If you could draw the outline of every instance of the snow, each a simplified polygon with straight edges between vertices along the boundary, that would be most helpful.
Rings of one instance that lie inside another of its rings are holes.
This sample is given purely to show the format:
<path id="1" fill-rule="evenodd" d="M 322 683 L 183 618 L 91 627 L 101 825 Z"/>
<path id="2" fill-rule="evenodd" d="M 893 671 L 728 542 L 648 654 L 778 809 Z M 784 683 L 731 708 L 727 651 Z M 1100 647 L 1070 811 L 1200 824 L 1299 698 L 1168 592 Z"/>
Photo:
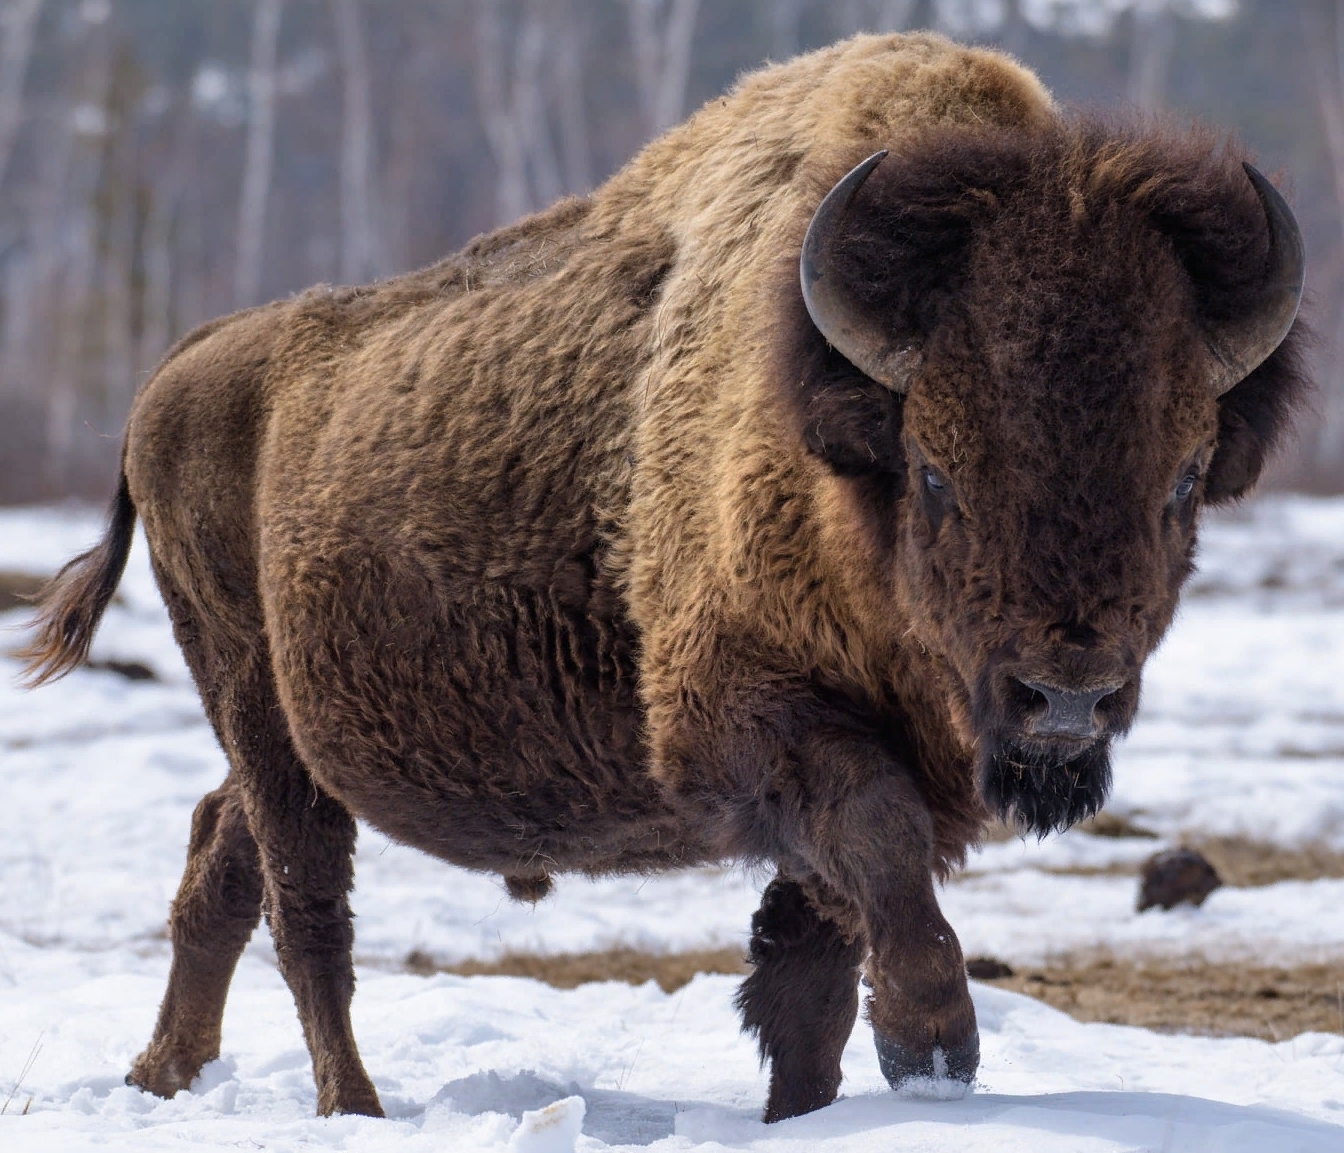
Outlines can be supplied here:
<path id="1" fill-rule="evenodd" d="M 171 1102 L 123 1085 L 124 1072 L 149 1035 L 168 969 L 165 915 L 181 872 L 192 806 L 222 779 L 225 766 L 176 650 L 139 541 L 92 656 L 145 662 L 160 679 L 144 683 L 89 669 L 31 694 L 15 684 L 16 662 L 0 658 L 0 1149 L 20 1150 L 269 1148 L 591 1151 L 650 1146 L 660 1150 L 1336 1150 L 1344 1147 L 1344 1037 L 1311 1033 L 1281 1043 L 1179 1036 L 1076 1021 L 1017 994 L 974 984 L 983 1060 L 975 1091 L 952 1101 L 890 1093 L 880 1075 L 868 1025 L 860 1020 L 844 1056 L 843 1099 L 820 1113 L 767 1127 L 759 1121 L 767 1080 L 730 1004 L 737 980 L 703 975 L 675 994 L 611 983 L 561 992 L 524 979 L 407 975 L 400 961 L 417 948 L 445 961 L 517 951 L 574 952 L 621 944 L 668 950 L 741 944 L 765 877 L 723 867 L 649 878 L 559 879 L 556 894 L 535 907 L 509 902 L 499 881 L 450 868 L 362 828 L 357 857 L 355 1030 L 389 1119 L 317 1118 L 308 1054 L 264 931 L 242 959 L 225 1018 L 223 1056 Z M 1207 526 L 1200 569 L 1169 639 L 1147 667 L 1141 720 L 1117 752 L 1112 810 L 1157 834 L 1157 839 L 1066 836 L 986 845 L 941 895 L 967 955 L 985 953 L 1022 965 L 1101 946 L 1120 954 L 1303 963 L 1344 958 L 1344 881 L 1320 880 L 1217 890 L 1200 909 L 1134 912 L 1135 878 L 1115 872 L 1184 837 L 1236 834 L 1287 846 L 1318 842 L 1344 850 L 1344 501 L 1276 497 Z M 83 508 L 0 510 L 0 569 L 48 573 L 98 537 L 99 515 Z M 21 610 L 0 616 L 0 627 L 22 625 Z M 0 650 L 18 646 L 19 634 L 0 632 Z"/>

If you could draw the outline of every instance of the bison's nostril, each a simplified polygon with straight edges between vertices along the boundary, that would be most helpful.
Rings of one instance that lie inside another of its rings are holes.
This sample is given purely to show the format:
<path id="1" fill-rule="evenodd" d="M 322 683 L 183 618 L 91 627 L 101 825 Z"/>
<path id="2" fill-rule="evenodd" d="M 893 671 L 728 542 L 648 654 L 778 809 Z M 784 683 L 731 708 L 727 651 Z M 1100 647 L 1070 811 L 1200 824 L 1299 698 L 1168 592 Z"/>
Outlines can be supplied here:
<path id="1" fill-rule="evenodd" d="M 1014 677 L 1009 677 L 1007 684 L 1007 694 L 1009 702 L 1022 718 L 1030 718 L 1043 714 L 1048 708 L 1047 698 L 1033 686 Z"/>
<path id="2" fill-rule="evenodd" d="M 1084 739 L 1096 737 L 1101 727 L 1095 714 L 1097 704 L 1118 691 L 1123 684 L 1113 683 L 1082 691 L 1062 689 L 1039 682 L 1019 681 L 1020 685 L 1045 703 L 1043 709 L 1037 704 L 1031 726 L 1034 735 L 1042 737 L 1061 737 Z"/>

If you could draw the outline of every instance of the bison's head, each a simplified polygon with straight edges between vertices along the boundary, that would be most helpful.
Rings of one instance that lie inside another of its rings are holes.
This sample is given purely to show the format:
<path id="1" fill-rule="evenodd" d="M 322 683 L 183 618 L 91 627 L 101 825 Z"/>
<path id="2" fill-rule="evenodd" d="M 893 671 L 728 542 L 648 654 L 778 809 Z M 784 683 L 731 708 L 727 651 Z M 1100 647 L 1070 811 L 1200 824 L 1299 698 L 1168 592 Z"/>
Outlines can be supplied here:
<path id="1" fill-rule="evenodd" d="M 807 446 L 838 474 L 887 568 L 894 610 L 941 683 L 960 739 L 975 752 L 980 793 L 996 812 L 1042 834 L 1095 812 L 1109 790 L 1109 740 L 1129 727 L 1138 704 L 1142 666 L 1168 627 L 1192 559 L 1200 509 L 1245 492 L 1305 386 L 1291 331 L 1301 293 L 1303 244 L 1289 208 L 1265 177 L 1207 139 L 1158 137 L 1082 125 L 1019 139 L 1001 132 L 946 134 L 867 159 L 834 186 L 812 218 L 802 255 L 802 294 L 811 319 L 796 407 Z"/>

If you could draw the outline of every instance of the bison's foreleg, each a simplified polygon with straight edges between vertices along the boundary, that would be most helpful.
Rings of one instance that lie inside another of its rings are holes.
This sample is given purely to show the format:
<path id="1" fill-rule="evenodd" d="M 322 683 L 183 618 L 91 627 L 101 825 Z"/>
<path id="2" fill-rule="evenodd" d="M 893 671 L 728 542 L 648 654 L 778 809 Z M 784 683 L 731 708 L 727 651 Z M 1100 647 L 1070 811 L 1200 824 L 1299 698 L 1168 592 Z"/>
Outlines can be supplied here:
<path id="1" fill-rule="evenodd" d="M 768 886 L 753 920 L 749 958 L 754 970 L 742 985 L 736 1000 L 746 1030 L 757 1035 L 762 1060 L 771 1062 L 771 1080 L 764 1120 L 771 1122 L 824 1107 L 835 1099 L 841 1079 L 840 1059 L 858 1012 L 857 973 L 867 947 L 858 934 L 824 915 L 802 884 L 781 875 Z"/>
<path id="2" fill-rule="evenodd" d="M 883 1073 L 895 1088 L 920 1075 L 972 1081 L 979 1063 L 978 1035 L 959 942 L 938 907 L 933 881 L 933 827 L 925 802 L 906 771 L 876 743 L 851 734 L 815 734 L 798 750 L 802 789 L 787 808 L 782 828 L 793 825 L 796 849 L 832 890 L 854 905 L 870 949 L 866 972 L 873 991 L 867 1002 Z"/>
<path id="3" fill-rule="evenodd" d="M 773 1060 L 769 1119 L 815 1109 L 835 1098 L 840 1041 L 829 1030 L 840 1029 L 844 999 L 837 991 L 850 963 L 844 941 L 862 940 L 870 952 L 866 970 L 873 990 L 867 1004 L 884 1073 L 895 1088 L 919 1075 L 945 1075 L 970 1082 L 978 1066 L 978 1035 L 959 942 L 938 908 L 934 887 L 933 819 L 911 774 L 875 726 L 849 705 L 824 700 L 804 686 L 755 672 L 747 661 L 738 663 L 746 685 L 728 685 L 716 703 L 676 726 L 658 749 L 657 769 L 674 802 L 729 855 L 774 860 L 784 873 L 803 882 L 811 911 L 769 895 L 758 916 L 753 953 L 758 965 L 740 997 L 747 1028 L 758 1031 L 763 1053 Z"/>
<path id="4" fill-rule="evenodd" d="M 249 830 L 233 777 L 203 799 L 195 809 L 186 869 L 169 918 L 173 955 L 169 981 L 151 1042 L 134 1062 L 126 1081 L 167 1098 L 190 1085 L 205 1063 L 219 1056 L 222 1018 L 228 987 L 237 961 L 259 920 L 262 889 L 256 846 Z"/>

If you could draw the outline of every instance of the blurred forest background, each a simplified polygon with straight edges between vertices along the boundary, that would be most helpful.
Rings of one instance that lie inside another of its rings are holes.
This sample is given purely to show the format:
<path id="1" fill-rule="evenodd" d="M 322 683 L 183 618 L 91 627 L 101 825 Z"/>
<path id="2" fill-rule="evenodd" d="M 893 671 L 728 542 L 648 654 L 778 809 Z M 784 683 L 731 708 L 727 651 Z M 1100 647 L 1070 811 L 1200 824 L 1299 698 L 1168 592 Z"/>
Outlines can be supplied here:
<path id="1" fill-rule="evenodd" d="M 1337 355 L 1344 329 L 1344 13 L 1330 0 L 0 0 L 0 503 L 106 494 L 114 471 L 123 419 L 136 388 L 173 338 L 211 316 L 324 281 L 357 282 L 429 263 L 481 231 L 602 181 L 648 139 L 727 86 L 745 69 L 864 30 L 939 29 L 961 39 L 999 45 L 1033 67 L 1062 99 L 1087 104 L 1121 103 L 1209 120 L 1247 139 L 1267 171 L 1286 173 L 1307 239 L 1321 396 L 1274 481 L 1316 491 L 1344 491 L 1344 378 Z"/>

